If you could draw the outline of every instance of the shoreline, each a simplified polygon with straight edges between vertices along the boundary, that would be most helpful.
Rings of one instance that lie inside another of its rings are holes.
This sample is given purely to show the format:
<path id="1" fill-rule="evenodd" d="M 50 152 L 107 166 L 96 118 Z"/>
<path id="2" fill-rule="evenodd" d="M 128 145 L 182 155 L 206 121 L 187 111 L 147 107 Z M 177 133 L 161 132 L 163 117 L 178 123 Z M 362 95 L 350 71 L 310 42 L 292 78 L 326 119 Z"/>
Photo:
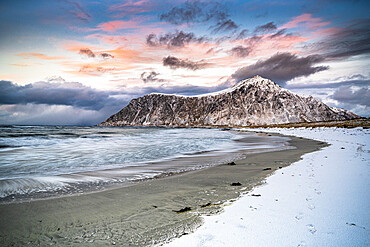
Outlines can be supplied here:
<path id="1" fill-rule="evenodd" d="M 144 181 L 131 186 L 117 188 L 86 194 L 79 194 L 71 196 L 0 205 L 0 215 L 2 219 L 0 226 L 1 236 L 0 241 L 2 245 L 48 244 L 71 245 L 89 245 L 92 241 L 96 245 L 117 244 L 127 246 L 142 246 L 162 243 L 189 233 L 202 224 L 201 215 L 215 214 L 223 210 L 223 204 L 228 201 L 237 199 L 241 194 L 247 192 L 280 167 L 285 167 L 298 160 L 303 154 L 323 148 L 327 144 L 311 140 L 291 137 L 289 144 L 298 148 L 293 149 L 248 155 L 246 159 L 235 161 L 236 165 L 220 165 L 199 170 L 162 178 Z M 176 212 L 181 210 L 190 212 L 180 213 Z"/>
<path id="2" fill-rule="evenodd" d="M 39 185 L 46 187 L 45 189 L 15 193 L 0 198 L 0 204 L 22 203 L 23 202 L 70 196 L 81 194 L 94 193 L 122 187 L 132 186 L 138 183 L 148 180 L 153 180 L 161 178 L 199 170 L 214 166 L 233 162 L 253 153 L 263 153 L 282 150 L 293 147 L 288 146 L 287 141 L 290 138 L 284 137 L 274 137 L 268 134 L 249 132 L 241 132 L 237 130 L 230 131 L 236 138 L 224 148 L 185 154 L 156 161 L 142 162 L 118 168 L 105 169 L 50 176 L 40 177 L 40 181 L 36 178 L 19 178 L 0 181 L 0 187 L 11 188 L 16 192 L 16 187 L 25 182 L 37 187 Z M 54 181 L 54 183 L 43 185 L 43 180 L 50 181 Z M 139 165 L 144 162 L 146 165 Z M 49 188 L 52 186 L 57 188 Z"/>

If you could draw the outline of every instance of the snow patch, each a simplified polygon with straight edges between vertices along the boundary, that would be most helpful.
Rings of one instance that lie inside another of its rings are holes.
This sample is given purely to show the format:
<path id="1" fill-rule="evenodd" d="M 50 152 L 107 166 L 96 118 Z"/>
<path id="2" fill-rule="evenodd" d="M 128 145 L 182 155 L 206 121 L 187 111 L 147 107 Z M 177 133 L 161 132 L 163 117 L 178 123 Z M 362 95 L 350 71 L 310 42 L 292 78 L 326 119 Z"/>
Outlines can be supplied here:
<path id="1" fill-rule="evenodd" d="M 265 185 L 258 187 L 230 206 L 225 208 L 225 212 L 219 215 L 204 217 L 205 223 L 195 233 L 184 236 L 171 242 L 168 246 L 235 246 L 370 246 L 370 215 L 368 211 L 370 204 L 370 168 L 369 164 L 370 152 L 370 130 L 359 128 L 354 129 L 332 128 L 293 128 L 291 129 L 252 129 L 252 131 L 260 131 L 290 135 L 328 142 L 330 146 L 316 152 L 305 154 L 302 159 L 288 167 L 279 170 L 267 179 Z M 260 197 L 249 196 L 252 194 L 260 194 Z"/>

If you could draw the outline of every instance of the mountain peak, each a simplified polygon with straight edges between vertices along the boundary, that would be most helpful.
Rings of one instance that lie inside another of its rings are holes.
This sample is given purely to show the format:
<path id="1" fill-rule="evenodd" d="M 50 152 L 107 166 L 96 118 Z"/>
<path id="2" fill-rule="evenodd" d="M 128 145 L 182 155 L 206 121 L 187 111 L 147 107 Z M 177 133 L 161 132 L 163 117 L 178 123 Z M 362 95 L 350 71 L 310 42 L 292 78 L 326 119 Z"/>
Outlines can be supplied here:
<path id="1" fill-rule="evenodd" d="M 100 125 L 115 126 L 125 125 L 146 126 L 199 127 L 210 126 L 245 126 L 322 121 L 352 119 L 360 117 L 355 114 L 343 110 L 333 109 L 321 102 L 310 97 L 303 97 L 282 88 L 277 84 L 270 80 L 257 75 L 251 78 L 240 81 L 230 88 L 214 93 L 195 96 L 183 96 L 160 94 L 152 94 L 134 99 L 124 108 L 119 112 L 113 115 Z"/>
<path id="2" fill-rule="evenodd" d="M 261 88 L 262 89 L 273 89 L 271 88 L 281 89 L 281 87 L 277 84 L 269 79 L 263 77 L 259 75 L 256 75 L 256 76 L 246 79 L 240 81 L 233 86 L 232 89 L 236 89 L 244 86 L 248 86 L 250 85 Z"/>

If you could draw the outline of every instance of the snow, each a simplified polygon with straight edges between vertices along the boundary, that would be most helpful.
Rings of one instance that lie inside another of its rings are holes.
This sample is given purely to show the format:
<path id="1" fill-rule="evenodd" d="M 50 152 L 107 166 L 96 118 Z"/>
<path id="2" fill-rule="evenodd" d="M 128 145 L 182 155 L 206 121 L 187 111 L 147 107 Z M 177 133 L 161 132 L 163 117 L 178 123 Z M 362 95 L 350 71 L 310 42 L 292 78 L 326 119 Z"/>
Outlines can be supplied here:
<path id="1" fill-rule="evenodd" d="M 179 95 L 175 94 L 155 93 L 150 93 L 149 95 L 155 94 L 158 95 L 163 95 L 180 97 L 191 98 L 198 98 L 202 97 L 215 96 L 232 92 L 244 86 L 246 86 L 250 84 L 255 86 L 261 89 L 262 90 L 269 90 L 274 89 L 278 91 L 286 91 L 288 90 L 282 88 L 278 85 L 270 80 L 262 77 L 258 75 L 255 76 L 241 81 L 240 81 L 231 87 L 223 90 L 210 93 L 203 94 L 192 96 Z"/>
<path id="2" fill-rule="evenodd" d="M 237 201 L 226 207 L 224 213 L 213 216 L 204 216 L 204 224 L 193 233 L 174 240 L 167 246 L 231 246 L 235 247 L 240 246 L 370 246 L 370 175 L 370 149 L 370 130 L 366 129 L 319 128 L 311 129 L 300 128 L 298 129 L 255 129 L 251 130 L 278 133 L 308 138 L 327 142 L 332 145 L 316 152 L 303 155 L 303 159 L 285 168 L 279 170 L 274 174 L 266 179 L 266 183 L 243 196 Z M 251 194 L 260 194 L 260 197 L 251 196 Z"/>

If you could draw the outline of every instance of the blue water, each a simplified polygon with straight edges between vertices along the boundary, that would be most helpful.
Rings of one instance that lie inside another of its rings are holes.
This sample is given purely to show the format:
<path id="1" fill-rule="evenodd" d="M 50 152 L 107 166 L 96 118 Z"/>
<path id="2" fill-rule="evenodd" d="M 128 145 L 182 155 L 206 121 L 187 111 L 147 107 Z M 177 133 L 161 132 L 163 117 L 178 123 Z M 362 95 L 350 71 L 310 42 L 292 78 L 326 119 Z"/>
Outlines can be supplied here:
<path id="1" fill-rule="evenodd" d="M 198 169 L 212 165 L 222 164 L 232 159 L 237 159 L 235 152 L 239 150 L 277 148 L 284 146 L 285 139 L 278 137 L 259 136 L 255 134 L 243 135 L 228 131 L 222 131 L 217 129 L 178 128 L 110 127 L 43 126 L 0 126 L 0 198 L 8 198 L 20 195 L 33 197 L 34 193 L 74 193 L 94 190 L 94 187 L 101 189 L 108 184 L 113 184 L 136 181 L 142 179 L 152 178 L 166 174 Z M 207 157 L 202 159 L 192 159 L 192 157 Z M 238 141 L 241 137 L 249 141 Z"/>
<path id="2" fill-rule="evenodd" d="M 125 167 L 129 166 L 146 165 L 142 162 L 169 159 L 182 155 L 219 149 L 231 144 L 235 135 L 228 132 L 211 129 L 185 129 L 163 128 L 105 127 L 79 127 L 57 126 L 1 126 L 0 131 L 0 180 L 7 179 L 51 175 L 57 175 Z"/>

